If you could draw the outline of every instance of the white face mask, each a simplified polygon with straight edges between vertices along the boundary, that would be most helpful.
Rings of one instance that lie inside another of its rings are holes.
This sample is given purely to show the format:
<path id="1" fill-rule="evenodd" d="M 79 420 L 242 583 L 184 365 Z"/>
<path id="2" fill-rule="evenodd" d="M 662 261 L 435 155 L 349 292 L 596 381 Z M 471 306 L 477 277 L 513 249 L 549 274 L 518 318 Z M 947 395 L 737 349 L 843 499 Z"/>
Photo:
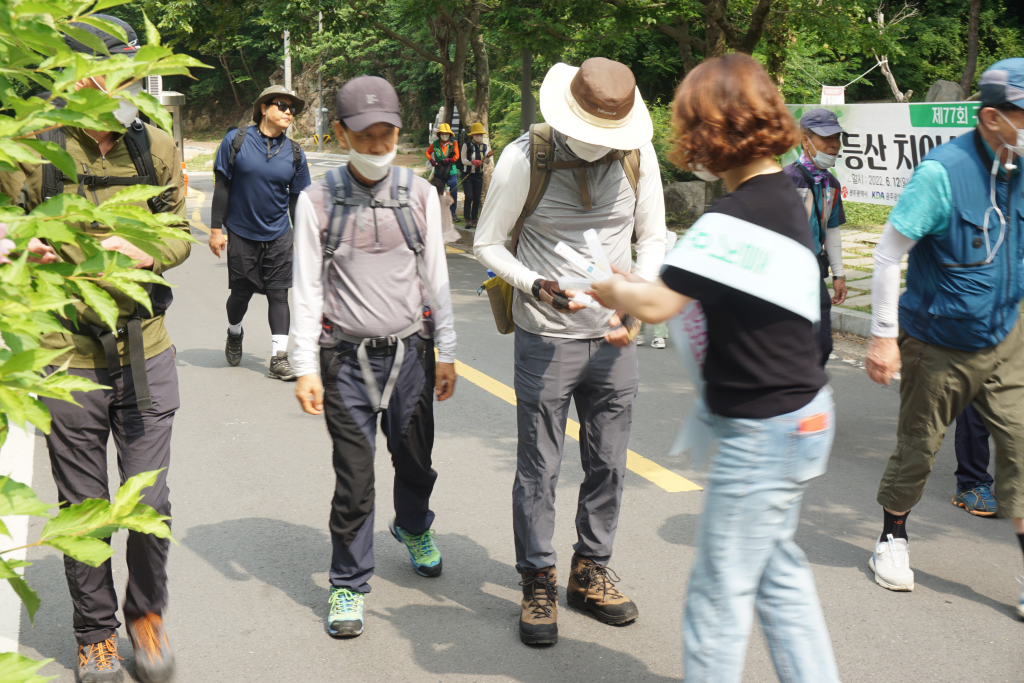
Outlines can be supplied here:
<path id="1" fill-rule="evenodd" d="M 439 135 L 440 140 L 443 142 L 447 142 L 450 138 L 451 137 L 447 134 L 443 134 L 443 133 Z"/>
<path id="2" fill-rule="evenodd" d="M 999 137 L 1000 140 L 1006 148 L 1009 148 L 1015 156 L 1024 157 L 1024 129 L 1017 129 L 1014 125 L 1003 113 L 997 109 L 998 114 L 1016 131 L 1016 144 L 1008 144 L 1003 140 L 1001 134 Z"/>
<path id="3" fill-rule="evenodd" d="M 120 123 L 126 127 L 132 124 L 137 117 L 139 112 L 138 107 L 132 103 L 120 97 L 115 96 L 119 101 L 119 108 L 113 113 L 115 117 Z M 135 95 L 143 91 L 143 85 L 141 80 L 137 80 L 125 88 L 124 92 Z M 94 84 L 103 92 L 109 94 L 109 92 L 98 83 L 94 78 L 90 77 Z"/>
<path id="4" fill-rule="evenodd" d="M 374 155 L 362 154 L 356 151 L 351 142 L 346 131 L 345 136 L 348 146 L 349 161 L 362 176 L 371 181 L 379 181 L 386 176 L 396 155 L 397 150 L 393 149 L 390 153 L 383 155 Z"/>
<path id="5" fill-rule="evenodd" d="M 478 144 L 482 144 L 483 142 L 483 135 L 474 135 L 472 139 L 473 139 L 474 143 Z"/>
<path id="6" fill-rule="evenodd" d="M 817 150 L 810 138 L 807 138 L 808 143 L 815 154 L 812 160 L 817 167 L 822 170 L 834 167 L 837 159 L 837 155 L 830 155 Z"/>
<path id="7" fill-rule="evenodd" d="M 566 136 L 566 143 L 574 154 L 582 160 L 590 162 L 600 159 L 613 150 L 609 147 L 605 147 L 583 142 L 573 138 Z"/>
<path id="8" fill-rule="evenodd" d="M 713 173 L 709 171 L 701 164 L 697 164 L 691 168 L 693 173 L 701 180 L 708 182 L 715 182 L 719 180 L 719 177 Z"/>

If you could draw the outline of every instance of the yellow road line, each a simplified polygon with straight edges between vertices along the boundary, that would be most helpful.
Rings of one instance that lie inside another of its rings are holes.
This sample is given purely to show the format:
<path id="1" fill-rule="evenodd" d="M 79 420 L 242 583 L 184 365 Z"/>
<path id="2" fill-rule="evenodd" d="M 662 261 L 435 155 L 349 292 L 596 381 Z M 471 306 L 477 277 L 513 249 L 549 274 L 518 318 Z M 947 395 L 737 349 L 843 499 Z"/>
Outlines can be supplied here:
<path id="1" fill-rule="evenodd" d="M 446 253 L 451 254 L 463 254 L 467 253 L 463 250 L 446 244 Z"/>
<path id="2" fill-rule="evenodd" d="M 194 188 L 190 188 L 189 195 L 196 195 L 195 200 L 198 205 L 192 210 L 191 225 L 197 229 L 209 235 L 211 231 L 209 227 L 205 225 L 201 218 L 201 208 L 202 204 L 205 200 L 205 194 Z"/>
<path id="3" fill-rule="evenodd" d="M 631 450 L 627 450 L 627 468 L 669 492 L 700 491 L 701 487 L 692 482 Z M 457 374 L 495 396 L 515 406 L 516 400 L 514 389 L 457 360 L 455 366 Z M 580 424 L 568 418 L 566 428 L 566 434 L 579 442 Z"/>

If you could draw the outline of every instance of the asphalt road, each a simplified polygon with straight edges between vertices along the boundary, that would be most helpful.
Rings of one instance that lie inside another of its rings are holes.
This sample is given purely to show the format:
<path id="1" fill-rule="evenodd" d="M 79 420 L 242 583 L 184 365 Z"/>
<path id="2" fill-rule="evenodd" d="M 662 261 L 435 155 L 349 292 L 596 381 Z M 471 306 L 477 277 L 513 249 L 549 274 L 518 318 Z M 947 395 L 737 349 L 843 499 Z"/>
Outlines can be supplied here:
<path id="1" fill-rule="evenodd" d="M 631 626 L 610 627 L 565 606 L 563 590 L 557 646 L 531 649 L 518 640 L 519 589 L 514 564 L 510 501 L 516 446 L 515 409 L 499 396 L 460 377 L 454 399 L 437 406 L 436 468 L 440 475 L 432 502 L 445 570 L 437 580 L 414 575 L 405 551 L 387 532 L 393 474 L 382 438 L 377 463 L 376 574 L 366 604 L 366 631 L 356 640 L 334 641 L 324 633 L 330 552 L 327 524 L 333 485 L 330 444 L 322 418 L 302 414 L 293 396 L 294 384 L 267 379 L 270 345 L 265 299 L 256 296 L 245 321 L 245 356 L 239 368 L 224 362 L 226 268 L 205 246 L 205 233 L 193 229 L 198 240 L 187 263 L 167 274 L 177 289 L 167 323 L 176 345 L 182 404 L 176 419 L 170 480 L 176 541 L 169 565 L 171 604 L 165 618 L 178 660 L 178 682 L 291 681 L 669 681 L 681 678 L 681 617 L 703 492 L 670 492 L 636 473 L 628 473 L 613 568 L 623 577 L 619 587 L 639 604 L 641 618 Z M 891 593 L 875 585 L 867 561 L 882 519 L 874 491 L 895 439 L 896 389 L 874 386 L 861 369 L 835 360 L 829 366 L 838 407 L 838 433 L 828 473 L 809 487 L 798 537 L 813 567 L 843 681 L 904 683 L 977 680 L 1018 683 L 1024 680 L 1024 625 L 1012 616 L 1022 558 L 1008 521 L 973 518 L 950 504 L 954 464 L 951 435 L 937 458 L 935 473 L 908 523 L 917 587 L 913 593 Z M 705 475 L 666 452 L 694 397 L 673 350 L 639 349 L 641 379 L 630 449 L 675 474 L 702 485 Z M 72 682 L 76 658 L 71 629 L 71 608 L 59 552 L 34 548 L 27 576 L 44 601 L 32 627 L 22 609 L 20 640 L 23 655 L 56 659 L 41 672 Z M 460 361 L 506 386 L 512 386 L 512 338 L 495 333 L 486 300 L 475 293 L 484 269 L 466 254 L 449 255 Z M 563 577 L 569 573 L 576 492 L 581 481 L 578 444 L 567 438 L 561 478 L 556 545 Z M 774 681 L 775 676 L 764 638 L 755 625 L 743 681 Z M 56 500 L 44 444 L 36 436 L 33 483 L 43 499 Z M 210 180 L 196 177 L 191 185 L 205 195 L 189 203 L 209 223 Z M 115 579 L 124 586 L 124 532 L 115 535 Z M 122 629 L 126 671 L 135 669 Z M 111 445 L 111 480 L 116 480 L 115 453 Z M 28 537 L 36 538 L 41 525 L 33 521 Z"/>

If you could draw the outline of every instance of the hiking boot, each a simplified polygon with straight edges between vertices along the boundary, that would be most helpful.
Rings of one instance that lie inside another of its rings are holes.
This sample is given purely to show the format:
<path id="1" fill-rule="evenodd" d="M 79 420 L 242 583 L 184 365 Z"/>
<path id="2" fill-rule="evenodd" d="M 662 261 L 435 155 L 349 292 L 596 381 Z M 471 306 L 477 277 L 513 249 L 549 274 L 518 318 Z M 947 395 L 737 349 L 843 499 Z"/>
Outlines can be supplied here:
<path id="1" fill-rule="evenodd" d="M 557 619 L 557 575 L 555 566 L 551 566 L 540 570 L 521 571 L 523 594 L 521 604 L 522 610 L 519 625 L 520 637 L 524 644 L 556 644 L 558 638 Z"/>
<path id="2" fill-rule="evenodd" d="M 232 334 L 229 329 L 225 349 L 225 356 L 227 361 L 230 366 L 238 366 L 242 357 L 242 344 L 244 332 L 237 335 Z"/>
<path id="3" fill-rule="evenodd" d="M 107 639 L 98 643 L 78 647 L 79 660 L 77 673 L 79 683 L 120 683 L 123 679 L 123 671 L 120 665 L 121 658 L 117 652 L 118 635 L 114 634 Z"/>
<path id="4" fill-rule="evenodd" d="M 268 377 L 285 381 L 292 381 L 296 379 L 296 375 L 289 361 L 288 356 L 286 351 L 278 351 L 276 355 L 270 359 L 270 369 Z"/>
<path id="5" fill-rule="evenodd" d="M 409 553 L 411 565 L 416 573 L 424 577 L 433 578 L 439 576 L 442 571 L 442 560 L 440 552 L 434 541 L 434 529 L 429 529 L 422 534 L 414 535 L 404 530 L 396 524 L 396 520 L 392 519 L 388 526 L 395 539 L 404 544 Z"/>
<path id="6" fill-rule="evenodd" d="M 964 490 L 958 482 L 952 503 L 957 506 L 963 508 L 972 515 L 984 517 L 990 517 L 995 515 L 997 510 L 997 503 L 992 494 L 990 486 L 986 484 L 977 484 L 972 488 Z"/>
<path id="7" fill-rule="evenodd" d="M 876 584 L 893 591 L 914 591 L 914 574 L 909 565 L 909 543 L 905 538 L 894 539 L 893 534 L 888 534 L 886 540 L 878 540 L 874 554 L 869 560 L 869 566 L 875 574 Z"/>
<path id="8" fill-rule="evenodd" d="M 574 554 L 572 560 L 572 567 L 566 591 L 568 604 L 578 609 L 589 611 L 603 623 L 619 625 L 631 622 L 638 618 L 638 607 L 615 588 L 614 583 L 620 581 L 619 577 L 607 567 L 598 564 L 588 558 Z"/>
<path id="9" fill-rule="evenodd" d="M 326 619 L 327 632 L 331 636 L 337 638 L 345 638 L 359 636 L 363 631 L 363 618 L 364 594 L 349 589 L 331 586 L 329 600 L 329 613 Z"/>
<path id="10" fill-rule="evenodd" d="M 137 676 L 144 683 L 165 683 L 171 680 L 175 667 L 174 660 L 160 615 L 153 613 L 148 613 L 140 618 L 127 618 L 127 630 L 134 648 Z"/>

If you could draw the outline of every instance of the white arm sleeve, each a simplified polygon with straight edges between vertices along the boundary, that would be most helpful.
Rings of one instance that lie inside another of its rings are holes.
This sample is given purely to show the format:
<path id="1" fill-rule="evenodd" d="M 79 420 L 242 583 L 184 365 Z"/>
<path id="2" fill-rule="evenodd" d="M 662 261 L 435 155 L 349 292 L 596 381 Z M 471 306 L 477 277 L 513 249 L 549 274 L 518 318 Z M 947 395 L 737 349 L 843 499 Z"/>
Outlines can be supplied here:
<path id="1" fill-rule="evenodd" d="M 431 312 L 435 326 L 434 338 L 438 349 L 438 361 L 446 363 L 455 362 L 456 338 L 449 277 L 446 258 L 446 253 L 442 233 L 442 219 L 440 203 L 437 193 L 432 191 L 428 195 L 426 206 L 426 229 L 424 251 L 424 259 L 440 310 Z"/>
<path id="2" fill-rule="evenodd" d="M 898 306 L 900 283 L 900 261 L 917 243 L 899 232 L 891 223 L 886 223 L 881 240 L 877 245 L 874 252 L 874 270 L 872 282 L 872 318 L 871 335 L 883 338 L 894 338 L 898 336 Z"/>
<path id="3" fill-rule="evenodd" d="M 317 372 L 317 361 L 323 309 L 322 268 L 323 257 L 318 219 L 315 210 L 307 192 L 303 191 L 298 196 L 295 213 L 294 239 L 293 304 L 295 348 L 292 358 L 297 376 L 302 376 Z"/>
<path id="4" fill-rule="evenodd" d="M 640 148 L 639 187 L 636 206 L 634 213 L 634 226 L 637 238 L 636 249 L 637 275 L 649 281 L 658 279 L 666 251 L 667 231 L 665 221 L 664 195 L 656 152 L 652 144 L 648 143 Z"/>
<path id="5" fill-rule="evenodd" d="M 529 159 L 516 145 L 510 144 L 504 149 L 493 173 L 474 241 L 474 253 L 479 262 L 510 284 L 524 292 L 531 292 L 533 283 L 542 276 L 521 264 L 504 245 L 507 238 L 524 207 L 529 189 L 530 177 Z"/>
<path id="6" fill-rule="evenodd" d="M 842 258 L 842 243 L 841 228 L 836 228 L 826 229 L 826 234 L 824 247 L 832 272 L 834 278 L 840 278 L 845 276 Z"/>

